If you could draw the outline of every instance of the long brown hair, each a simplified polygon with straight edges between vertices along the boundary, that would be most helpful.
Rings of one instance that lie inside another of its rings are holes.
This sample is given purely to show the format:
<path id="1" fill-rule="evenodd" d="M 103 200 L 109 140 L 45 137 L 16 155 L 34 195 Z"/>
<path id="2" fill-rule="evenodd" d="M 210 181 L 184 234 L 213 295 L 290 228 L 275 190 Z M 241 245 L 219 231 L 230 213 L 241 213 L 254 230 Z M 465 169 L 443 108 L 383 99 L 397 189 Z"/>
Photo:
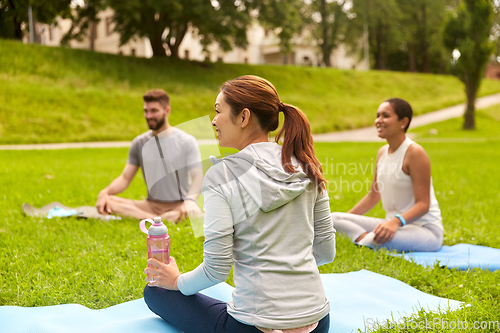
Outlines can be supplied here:
<path id="1" fill-rule="evenodd" d="M 282 164 L 286 172 L 292 173 L 296 171 L 291 160 L 294 155 L 305 173 L 317 184 L 319 189 L 325 189 L 326 180 L 323 175 L 322 167 L 315 154 L 309 121 L 303 112 L 295 106 L 282 103 L 274 86 L 267 79 L 252 75 L 245 75 L 226 82 L 221 86 L 220 91 L 224 93 L 224 99 L 230 105 L 232 114 L 235 118 L 247 107 L 256 117 L 261 128 L 265 131 L 270 132 L 276 130 L 279 125 L 279 113 L 284 112 L 284 123 L 274 140 L 278 143 L 283 135 L 282 156 Z"/>

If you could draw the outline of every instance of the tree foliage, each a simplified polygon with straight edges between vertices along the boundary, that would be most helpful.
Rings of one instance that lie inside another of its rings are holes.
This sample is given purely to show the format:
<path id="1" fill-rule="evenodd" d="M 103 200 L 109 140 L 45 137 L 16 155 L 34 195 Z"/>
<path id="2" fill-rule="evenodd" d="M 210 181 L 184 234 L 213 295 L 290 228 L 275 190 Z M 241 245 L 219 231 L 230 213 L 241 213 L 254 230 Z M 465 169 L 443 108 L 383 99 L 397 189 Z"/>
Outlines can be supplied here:
<path id="1" fill-rule="evenodd" d="M 383 70 L 390 69 L 389 58 L 391 54 L 398 52 L 401 41 L 401 32 L 397 24 L 400 17 L 400 11 L 395 0 L 353 0 L 353 11 L 356 17 L 351 28 L 357 30 L 357 35 L 361 37 L 363 33 L 364 25 L 367 24 L 368 34 L 368 41 L 372 68 Z M 363 46 L 358 42 L 354 40 L 354 46 L 359 48 Z"/>
<path id="2" fill-rule="evenodd" d="M 442 24 L 446 14 L 445 1 L 441 0 L 416 0 L 412 1 L 402 0 L 397 1 L 401 15 L 399 23 L 403 36 L 403 49 L 408 53 L 408 70 L 412 72 L 431 72 L 432 60 L 435 59 L 438 61 L 437 66 L 442 73 L 444 64 L 442 33 Z"/>
<path id="3" fill-rule="evenodd" d="M 247 5 L 251 10 L 251 13 L 254 13 L 253 18 L 257 20 L 262 26 L 276 33 L 281 49 L 281 53 L 285 54 L 289 54 L 291 50 L 291 42 L 294 37 L 300 34 L 306 24 L 308 17 L 308 9 L 306 3 L 302 0 L 254 0 L 252 1 L 246 1 Z"/>
<path id="4" fill-rule="evenodd" d="M 68 17 L 70 16 L 70 8 L 71 0 L 0 0 L 0 36 L 1 38 L 22 40 L 25 33 L 23 26 L 24 24 L 28 25 L 29 18 L 28 15 L 28 9 L 31 5 L 34 19 L 39 22 L 48 24 L 53 23 L 57 16 Z"/>
<path id="5" fill-rule="evenodd" d="M 365 24 L 368 31 L 368 38 L 371 62 L 371 67 L 377 69 L 387 69 L 391 70 L 445 73 L 449 71 L 449 54 L 445 51 L 442 41 L 443 22 L 446 15 L 447 7 L 458 0 L 352 0 L 353 6 L 352 11 L 356 18 L 350 21 L 349 32 L 357 34 L 358 38 L 350 42 L 351 47 L 360 50 L 363 45 L 360 42 Z"/>
<path id="6" fill-rule="evenodd" d="M 153 51 L 154 56 L 163 56 L 170 55 L 178 58 L 179 47 L 189 28 L 195 28 L 201 38 L 203 44 L 207 45 L 214 41 L 219 42 L 223 50 L 228 50 L 233 45 L 246 46 L 246 30 L 250 22 L 250 17 L 243 1 L 239 2 L 224 0 L 213 1 L 203 0 L 145 0 L 141 1 L 131 0 L 108 0 L 109 4 L 114 11 L 115 31 L 120 32 L 122 45 L 136 36 L 149 38 Z"/>
<path id="7" fill-rule="evenodd" d="M 72 12 L 72 23 L 70 29 L 66 32 L 61 41 L 61 45 L 68 45 L 70 40 L 76 39 L 74 40 L 82 41 L 85 37 L 89 37 L 91 50 L 94 50 L 95 27 L 100 21 L 98 14 L 106 8 L 106 0 L 84 0 L 82 4 L 77 5 Z"/>
<path id="8" fill-rule="evenodd" d="M 475 129 L 475 107 L 474 105 L 479 87 L 489 58 L 494 50 L 494 45 L 490 38 L 493 21 L 493 6 L 491 0 L 462 0 L 456 11 L 452 12 L 448 19 L 445 27 L 443 36 L 444 44 L 450 52 L 458 49 L 460 56 L 456 62 L 453 72 L 465 85 L 465 90 L 467 97 L 467 105 L 464 117 L 464 129 Z"/>
<path id="9" fill-rule="evenodd" d="M 206 46 L 213 42 L 217 42 L 223 50 L 227 51 L 236 46 L 244 47 L 248 44 L 246 32 L 253 20 L 257 20 L 265 28 L 276 33 L 279 39 L 282 53 L 288 53 L 291 47 L 290 42 L 293 37 L 299 33 L 304 24 L 305 3 L 301 0 L 171 0 L 145 0 L 141 2 L 134 0 L 108 0 L 109 5 L 114 11 L 115 31 L 120 32 L 122 45 L 134 37 L 149 37 L 155 57 L 168 55 L 178 57 L 179 47 L 189 28 L 194 28 L 203 45 Z"/>
<path id="10" fill-rule="evenodd" d="M 494 12 L 492 25 L 492 33 L 491 33 L 495 43 L 495 54 L 500 57 L 500 1 L 493 1 L 493 8 Z"/>
<path id="11" fill-rule="evenodd" d="M 310 7 L 310 12 L 309 27 L 311 30 L 313 36 L 317 42 L 320 49 L 323 64 L 328 67 L 332 66 L 330 59 L 332 53 L 340 44 L 346 40 L 349 32 L 350 22 L 348 15 L 348 10 L 346 4 L 346 0 L 333 1 L 323 0 L 316 0 L 311 2 Z"/>

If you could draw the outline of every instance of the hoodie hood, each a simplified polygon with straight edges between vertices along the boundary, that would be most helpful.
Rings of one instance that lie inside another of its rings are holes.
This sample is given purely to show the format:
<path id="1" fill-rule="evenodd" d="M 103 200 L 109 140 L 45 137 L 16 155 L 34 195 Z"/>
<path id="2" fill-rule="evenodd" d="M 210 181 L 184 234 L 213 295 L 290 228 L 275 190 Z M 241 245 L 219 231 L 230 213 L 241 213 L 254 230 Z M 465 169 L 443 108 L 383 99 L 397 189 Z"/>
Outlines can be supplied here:
<path id="1" fill-rule="evenodd" d="M 227 181 L 235 180 L 251 197 L 260 207 L 264 212 L 268 212 L 278 208 L 288 203 L 304 192 L 311 181 L 303 171 L 296 159 L 292 156 L 292 164 L 297 171 L 291 174 L 286 172 L 283 167 L 281 161 L 281 146 L 275 143 L 267 142 L 249 145 L 239 152 L 233 155 L 220 159 L 213 157 L 209 158 L 213 164 L 223 163 L 225 167 L 225 171 L 221 176 Z"/>

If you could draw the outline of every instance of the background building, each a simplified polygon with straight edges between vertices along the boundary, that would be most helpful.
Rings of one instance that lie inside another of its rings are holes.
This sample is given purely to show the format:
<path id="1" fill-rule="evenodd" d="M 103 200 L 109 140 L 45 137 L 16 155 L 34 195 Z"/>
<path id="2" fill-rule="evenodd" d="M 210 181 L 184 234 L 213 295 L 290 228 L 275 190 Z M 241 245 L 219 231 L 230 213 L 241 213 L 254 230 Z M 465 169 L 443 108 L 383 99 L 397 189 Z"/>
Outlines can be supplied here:
<path id="1" fill-rule="evenodd" d="M 306 32 L 291 41 L 292 49 L 290 54 L 284 56 L 280 51 L 279 39 L 271 32 L 267 31 L 255 22 L 247 32 L 248 45 L 246 49 L 237 48 L 225 53 L 216 43 L 210 44 L 205 52 L 194 29 L 190 29 L 186 34 L 179 48 L 179 58 L 200 61 L 235 63 L 261 64 L 311 66 L 320 66 L 321 60 L 319 49 Z M 120 47 L 120 35 L 113 31 L 113 10 L 108 8 L 98 14 L 100 21 L 92 27 L 90 34 L 93 38 L 86 37 L 81 41 L 72 40 L 69 44 L 71 48 L 86 49 L 92 49 L 97 52 L 119 54 L 149 58 L 154 55 L 148 38 L 137 38 Z M 58 19 L 56 25 L 36 24 L 36 31 L 35 42 L 49 46 L 60 46 L 63 36 L 71 28 L 71 19 Z M 345 49 L 342 45 L 332 53 L 331 58 L 332 67 L 343 69 L 369 70 L 367 62 L 357 60 L 356 58 L 347 54 Z M 25 42 L 29 41 L 25 37 Z"/>

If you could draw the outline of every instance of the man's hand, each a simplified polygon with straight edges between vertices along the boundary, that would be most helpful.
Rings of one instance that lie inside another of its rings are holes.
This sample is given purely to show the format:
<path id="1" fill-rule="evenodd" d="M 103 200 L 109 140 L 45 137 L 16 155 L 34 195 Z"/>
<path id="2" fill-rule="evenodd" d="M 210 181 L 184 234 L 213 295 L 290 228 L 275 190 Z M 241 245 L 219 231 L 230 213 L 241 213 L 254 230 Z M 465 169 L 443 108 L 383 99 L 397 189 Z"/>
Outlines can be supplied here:
<path id="1" fill-rule="evenodd" d="M 204 216 L 201 210 L 194 201 L 190 200 L 185 200 L 178 208 L 177 210 L 169 211 L 161 215 L 162 219 L 171 222 L 178 223 L 188 218 L 194 218 Z"/>
<path id="2" fill-rule="evenodd" d="M 109 196 L 107 193 L 101 192 L 100 192 L 97 199 L 96 206 L 97 209 L 100 214 L 109 215 L 112 211 L 110 204 Z"/>
<path id="3" fill-rule="evenodd" d="M 178 210 L 172 210 L 174 211 L 169 211 L 161 215 L 162 220 L 165 220 L 169 222 L 175 223 L 180 222 L 181 212 Z"/>
<path id="4" fill-rule="evenodd" d="M 376 226 L 374 230 L 375 235 L 374 239 L 375 243 L 381 245 L 390 241 L 393 237 L 395 233 L 399 228 L 401 224 L 400 220 L 397 218 L 393 218 L 393 219 L 386 221 L 383 222 Z"/>
<path id="5" fill-rule="evenodd" d="M 111 184 L 99 192 L 96 204 L 96 207 L 99 213 L 107 215 L 113 212 L 113 208 L 111 206 L 111 202 L 110 195 L 115 195 L 121 193 L 126 190 L 129 185 L 134 177 L 139 167 L 135 165 L 127 163 L 122 173 L 110 183 Z"/>
<path id="6" fill-rule="evenodd" d="M 201 210 L 198 206 L 196 202 L 192 200 L 185 200 L 183 205 L 181 205 L 180 210 L 180 219 L 182 220 L 186 219 L 190 217 L 200 217 L 203 215 Z"/>

